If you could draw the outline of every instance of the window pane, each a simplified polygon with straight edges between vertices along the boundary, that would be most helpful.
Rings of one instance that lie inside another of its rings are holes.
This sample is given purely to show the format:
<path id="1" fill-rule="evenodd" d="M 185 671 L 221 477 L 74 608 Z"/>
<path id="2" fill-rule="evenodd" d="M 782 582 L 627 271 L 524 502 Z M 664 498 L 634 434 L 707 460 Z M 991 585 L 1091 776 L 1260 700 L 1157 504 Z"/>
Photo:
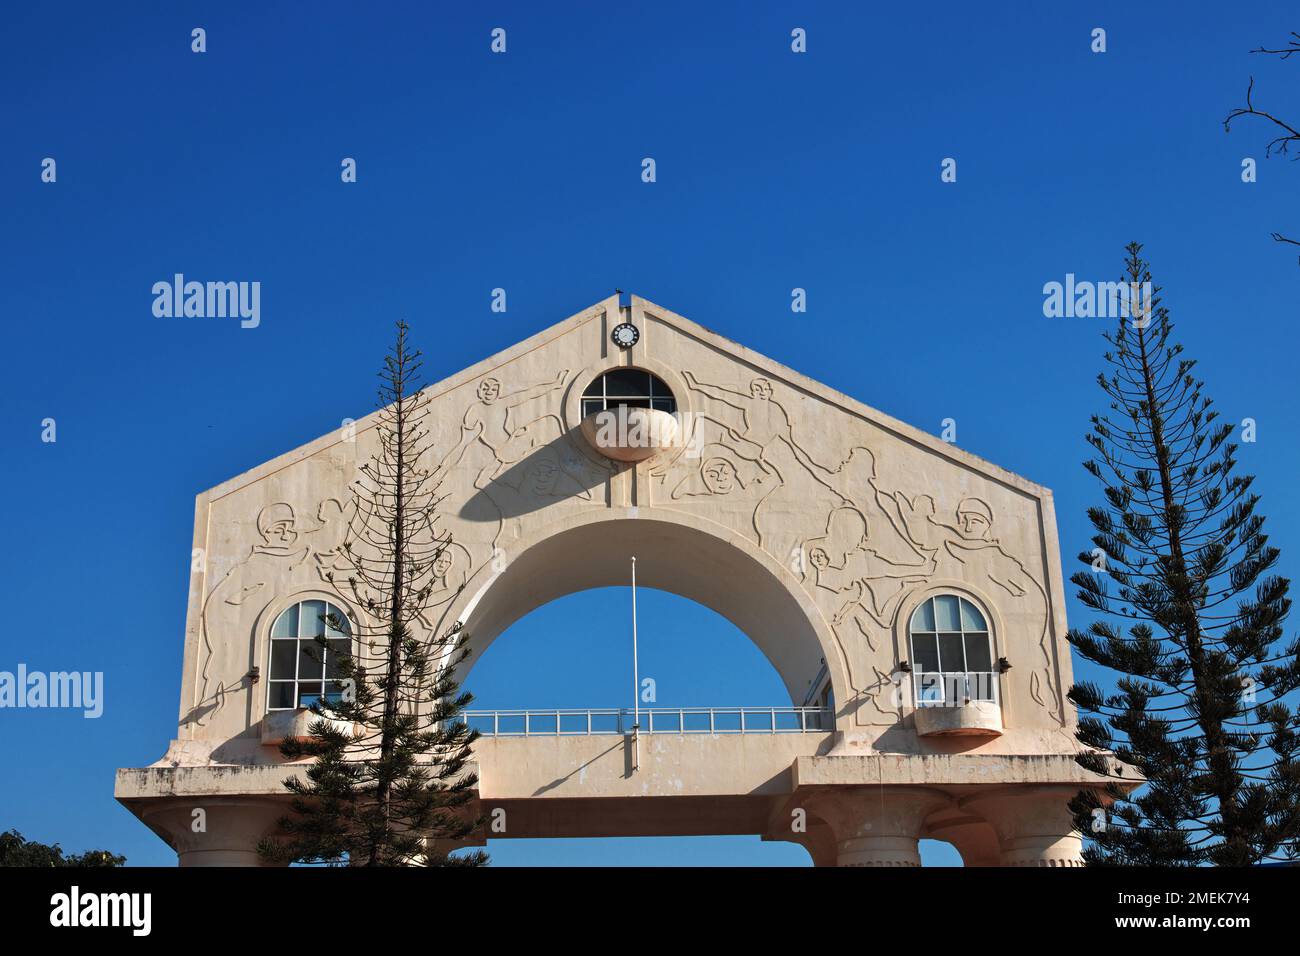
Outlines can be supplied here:
<path id="1" fill-rule="evenodd" d="M 941 669 L 946 672 L 961 671 L 965 670 L 963 652 L 962 635 L 958 633 L 942 633 L 938 635 Z"/>
<path id="2" fill-rule="evenodd" d="M 327 606 L 327 622 L 326 629 L 329 636 L 350 635 L 350 626 L 346 615 L 342 609 L 329 603 Z M 339 625 L 339 629 L 335 629 L 328 624 L 328 615 L 332 615 L 336 618 Z"/>
<path id="3" fill-rule="evenodd" d="M 615 408 L 625 406 L 631 408 L 650 408 L 650 403 L 649 399 L 639 398 L 610 398 L 608 401 L 608 408 Z"/>
<path id="4" fill-rule="evenodd" d="M 582 417 L 584 418 L 597 413 L 603 410 L 603 399 L 584 399 L 582 402 Z"/>
<path id="5" fill-rule="evenodd" d="M 606 396 L 648 397 L 650 377 L 648 373 L 642 370 L 628 369 L 617 369 L 609 372 L 604 376 L 605 384 L 605 392 Z"/>
<path id="6" fill-rule="evenodd" d="M 603 378 L 598 376 L 589 385 L 584 391 L 583 397 L 599 397 L 603 396 Z"/>
<path id="7" fill-rule="evenodd" d="M 957 631 L 961 629 L 959 621 L 958 598 L 954 595 L 941 595 L 933 599 L 934 605 L 935 622 L 939 631 Z"/>
<path id="8" fill-rule="evenodd" d="M 916 695 L 918 703 L 942 703 L 946 698 L 947 685 L 940 674 L 932 672 L 916 675 Z"/>
<path id="9" fill-rule="evenodd" d="M 300 683 L 298 686 L 298 707 L 309 707 L 319 699 L 322 691 L 322 685 L 318 682 L 312 683 Z"/>
<path id="10" fill-rule="evenodd" d="M 656 398 L 652 400 L 652 405 L 655 409 L 669 413 L 675 412 L 675 401 L 670 398 Z"/>
<path id="11" fill-rule="evenodd" d="M 324 634 L 324 624 L 321 618 L 325 612 L 326 602 L 318 600 L 301 601 L 300 623 L 299 637 L 312 637 Z"/>
<path id="12" fill-rule="evenodd" d="M 965 645 L 967 669 L 971 671 L 992 671 L 992 666 L 990 642 L 986 633 L 968 633 L 964 637 Z"/>
<path id="13" fill-rule="evenodd" d="M 350 653 L 349 640 L 330 640 L 329 650 L 326 659 L 326 677 L 335 677 L 340 676 L 339 661 Z"/>
<path id="14" fill-rule="evenodd" d="M 273 626 L 271 634 L 272 638 L 285 637 L 293 638 L 297 637 L 298 617 L 298 606 L 295 604 L 284 611 L 278 616 Z"/>
<path id="15" fill-rule="evenodd" d="M 325 696 L 327 701 L 332 702 L 338 702 L 343 699 L 344 685 L 338 682 L 325 682 Z"/>
<path id="16" fill-rule="evenodd" d="M 270 709 L 286 709 L 294 707 L 294 682 L 274 682 L 270 684 L 270 700 L 268 705 Z"/>
<path id="17" fill-rule="evenodd" d="M 934 615 L 931 600 L 927 599 L 916 610 L 913 614 L 910 627 L 914 631 L 924 631 L 931 632 L 935 631 Z"/>
<path id="18" fill-rule="evenodd" d="M 918 635 L 913 637 L 913 670 L 920 672 L 930 672 L 939 670 L 939 659 L 935 635 Z"/>
<path id="19" fill-rule="evenodd" d="M 271 645 L 271 654 L 269 679 L 274 680 L 292 680 L 295 676 L 295 658 L 297 654 L 297 640 L 272 640 Z"/>
<path id="20" fill-rule="evenodd" d="M 305 678 L 319 680 L 323 675 L 323 649 L 313 640 L 300 640 L 299 645 L 299 664 L 298 677 L 300 681 Z"/>
<path id="21" fill-rule="evenodd" d="M 975 631 L 980 632 L 987 631 L 987 626 L 983 617 L 975 606 L 963 598 L 960 602 L 961 624 L 963 630 L 968 632 Z"/>

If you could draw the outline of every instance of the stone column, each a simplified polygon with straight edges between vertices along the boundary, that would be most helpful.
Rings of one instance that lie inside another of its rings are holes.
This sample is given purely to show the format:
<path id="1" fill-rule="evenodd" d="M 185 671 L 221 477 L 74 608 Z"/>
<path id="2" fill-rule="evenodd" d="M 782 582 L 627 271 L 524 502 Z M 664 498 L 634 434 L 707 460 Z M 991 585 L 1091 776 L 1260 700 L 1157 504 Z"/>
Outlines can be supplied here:
<path id="1" fill-rule="evenodd" d="M 1075 830 L 1067 803 L 1080 789 L 1076 786 L 1031 786 L 996 788 L 987 794 L 977 794 L 961 800 L 961 807 L 980 816 L 993 826 L 998 835 L 1002 866 L 1067 867 L 1083 866 L 1082 840 Z"/>
<path id="2" fill-rule="evenodd" d="M 179 866 L 269 866 L 257 853 L 258 842 L 275 832 L 279 820 L 289 809 L 286 801 L 269 799 L 216 797 L 196 797 L 177 801 L 141 813 L 141 819 L 177 851 Z"/>
<path id="3" fill-rule="evenodd" d="M 951 798 L 941 791 L 920 787 L 869 785 L 829 789 L 813 793 L 805 802 L 810 812 L 821 818 L 831 829 L 836 843 L 836 866 L 920 867 L 918 841 L 926 816 L 951 803 Z"/>

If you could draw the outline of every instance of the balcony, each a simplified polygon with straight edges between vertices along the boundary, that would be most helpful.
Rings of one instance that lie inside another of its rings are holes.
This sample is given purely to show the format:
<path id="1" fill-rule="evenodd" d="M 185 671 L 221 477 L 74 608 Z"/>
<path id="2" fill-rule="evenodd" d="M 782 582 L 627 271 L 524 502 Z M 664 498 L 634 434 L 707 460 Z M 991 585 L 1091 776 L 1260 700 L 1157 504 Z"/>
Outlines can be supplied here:
<path id="1" fill-rule="evenodd" d="M 295 739 L 305 741 L 311 738 L 310 727 L 319 718 L 307 708 L 270 710 L 261 721 L 261 744 L 267 746 L 277 746 L 287 739 Z M 328 720 L 336 728 L 350 734 L 356 734 L 356 727 L 352 723 L 339 720 Z"/>
<path id="2" fill-rule="evenodd" d="M 833 715 L 829 710 L 813 707 L 721 707 L 717 708 L 664 708 L 642 709 L 639 713 L 639 732 L 645 734 L 772 734 L 828 732 L 834 729 Z M 461 716 L 470 727 L 486 737 L 528 736 L 615 735 L 630 734 L 637 715 L 630 709 L 465 711 Z"/>
<path id="3" fill-rule="evenodd" d="M 680 424 L 675 415 L 661 409 L 620 406 L 615 409 L 598 411 L 583 418 L 580 425 L 580 431 L 590 446 L 603 456 L 621 462 L 641 462 L 680 443 Z"/>
<path id="4" fill-rule="evenodd" d="M 998 674 L 994 672 L 915 672 L 913 676 L 915 729 L 919 736 L 947 736 L 992 737 L 1000 736 L 1003 729 L 998 691 Z"/>

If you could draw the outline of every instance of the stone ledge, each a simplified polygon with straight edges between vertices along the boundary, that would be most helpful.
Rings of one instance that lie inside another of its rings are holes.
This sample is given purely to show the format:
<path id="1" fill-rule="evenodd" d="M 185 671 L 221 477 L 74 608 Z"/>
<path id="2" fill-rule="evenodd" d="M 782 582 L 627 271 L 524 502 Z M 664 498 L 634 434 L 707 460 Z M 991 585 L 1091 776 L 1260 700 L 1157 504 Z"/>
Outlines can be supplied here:
<path id="1" fill-rule="evenodd" d="M 985 786 L 1011 786 L 1027 784 L 1065 784 L 1102 786 L 1106 779 L 1079 766 L 1071 755 L 1060 754 L 1032 755 L 969 754 L 963 755 L 879 755 L 800 756 L 796 758 L 792 771 L 794 788 L 806 787 L 875 784 L 938 786 L 980 785 Z M 1135 778 L 1133 787 L 1142 782 Z"/>

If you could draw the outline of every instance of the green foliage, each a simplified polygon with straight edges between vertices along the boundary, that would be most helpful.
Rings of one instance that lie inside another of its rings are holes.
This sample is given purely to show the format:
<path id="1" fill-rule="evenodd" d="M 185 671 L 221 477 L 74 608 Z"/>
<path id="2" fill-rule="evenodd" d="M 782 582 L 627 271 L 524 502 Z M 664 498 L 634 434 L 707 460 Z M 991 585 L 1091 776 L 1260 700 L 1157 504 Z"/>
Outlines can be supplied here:
<path id="1" fill-rule="evenodd" d="M 1080 601 L 1099 615 L 1085 630 L 1071 630 L 1067 639 L 1083 657 L 1122 674 L 1110 694 L 1091 684 L 1076 685 L 1068 695 L 1082 713 L 1077 738 L 1089 747 L 1111 752 L 1125 767 L 1097 751 L 1082 755 L 1079 763 L 1112 779 L 1105 795 L 1083 791 L 1071 803 L 1076 825 L 1090 839 L 1084 855 L 1090 865 L 1247 865 L 1270 859 L 1296 857 L 1300 825 L 1300 767 L 1297 763 L 1297 713 L 1285 698 L 1300 686 L 1300 641 L 1283 642 L 1283 625 L 1290 608 L 1287 579 L 1272 574 L 1279 551 L 1268 543 L 1251 476 L 1238 474 L 1233 423 L 1221 422 L 1181 346 L 1171 341 L 1173 326 L 1154 286 L 1146 309 L 1120 319 L 1098 383 L 1109 399 L 1109 414 L 1094 416 L 1088 440 L 1095 455 L 1083 466 L 1102 483 L 1106 504 L 1089 510 L 1094 545 L 1105 554 L 1105 571 L 1094 569 L 1095 551 L 1078 556 L 1089 568 L 1071 576 Z M 1133 288 L 1152 281 L 1139 244 L 1128 245 L 1126 282 Z M 1109 804 L 1105 829 L 1094 829 L 1094 809 Z M 1133 770 L 1147 782 L 1132 792 Z"/>
<path id="2" fill-rule="evenodd" d="M 38 842 L 26 840 L 16 829 L 0 833 L 0 867 L 119 867 L 125 865 L 126 857 L 103 850 L 91 850 L 79 855 L 65 855 L 59 844 L 47 845 Z"/>
<path id="3" fill-rule="evenodd" d="M 487 862 L 482 852 L 447 856 L 483 824 L 472 812 L 478 776 L 466 769 L 478 734 L 458 718 L 473 696 L 460 691 L 453 674 L 468 652 L 458 624 L 439 636 L 431 635 L 426 613 L 437 573 L 435 567 L 451 541 L 435 524 L 439 475 L 421 466 L 428 449 L 423 421 L 427 401 L 416 385 L 421 356 L 406 347 L 406 324 L 398 323 L 397 341 L 380 376 L 377 453 L 361 469 L 361 478 L 353 485 L 355 510 L 343 548 L 349 566 L 345 581 L 328 580 L 364 611 L 365 620 L 351 623 L 329 617 L 328 631 L 354 634 L 354 653 L 338 658 L 332 679 L 349 689 L 342 696 L 316 703 L 308 740 L 286 739 L 280 750 L 290 760 L 311 758 L 303 777 L 287 778 L 294 813 L 281 821 L 281 836 L 262 842 L 261 855 L 274 861 L 382 866 L 474 866 Z"/>

